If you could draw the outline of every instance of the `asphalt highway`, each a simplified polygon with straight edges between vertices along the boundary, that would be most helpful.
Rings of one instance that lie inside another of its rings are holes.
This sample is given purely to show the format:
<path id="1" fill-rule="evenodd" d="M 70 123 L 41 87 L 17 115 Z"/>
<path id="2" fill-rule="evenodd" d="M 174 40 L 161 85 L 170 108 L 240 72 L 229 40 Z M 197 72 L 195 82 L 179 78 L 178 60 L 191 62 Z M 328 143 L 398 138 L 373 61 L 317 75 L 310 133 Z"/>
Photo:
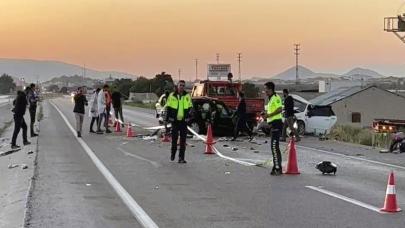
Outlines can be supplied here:
<path id="1" fill-rule="evenodd" d="M 125 132 L 100 135 L 88 133 L 89 119 L 86 114 L 83 137 L 78 141 L 70 128 L 75 126 L 72 101 L 67 97 L 44 102 L 44 119 L 41 124 L 37 170 L 30 211 L 29 227 L 250 227 L 298 227 L 302 228 L 327 227 L 405 227 L 403 212 L 392 214 L 379 213 L 379 208 L 383 206 L 388 175 L 391 170 L 395 171 L 397 197 L 400 207 L 405 201 L 405 158 L 399 155 L 389 158 L 375 155 L 369 156 L 363 149 L 361 157 L 354 147 L 342 147 L 328 148 L 327 143 L 322 148 L 319 144 L 324 143 L 304 139 L 297 147 L 300 175 L 270 176 L 268 168 L 240 164 L 234 161 L 264 162 L 271 157 L 270 147 L 265 138 L 258 138 L 253 144 L 246 141 L 232 142 L 218 140 L 216 147 L 226 158 L 204 154 L 204 144 L 198 141 L 189 139 L 186 155 L 187 165 L 169 161 L 170 144 L 154 140 L 146 140 L 141 137 L 125 138 Z M 138 133 L 148 133 L 141 127 L 149 127 L 158 125 L 153 111 L 125 106 L 124 119 L 138 125 L 134 131 Z M 328 159 L 339 165 L 337 175 L 323 175 L 314 168 L 315 164 Z"/>

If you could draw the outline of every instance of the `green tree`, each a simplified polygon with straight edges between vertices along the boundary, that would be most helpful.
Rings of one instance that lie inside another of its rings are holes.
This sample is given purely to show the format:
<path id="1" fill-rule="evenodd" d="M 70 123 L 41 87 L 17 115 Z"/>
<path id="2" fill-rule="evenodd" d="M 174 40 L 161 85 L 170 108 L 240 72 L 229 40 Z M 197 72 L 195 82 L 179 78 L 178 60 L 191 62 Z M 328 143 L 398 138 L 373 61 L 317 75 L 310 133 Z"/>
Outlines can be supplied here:
<path id="1" fill-rule="evenodd" d="M 47 91 L 54 92 L 59 92 L 59 90 L 60 90 L 58 86 L 53 84 L 54 85 L 51 85 L 47 87 Z"/>
<path id="2" fill-rule="evenodd" d="M 135 82 L 131 79 L 117 79 L 113 82 L 112 86 L 112 90 L 115 91 L 119 91 L 124 97 L 128 98 L 129 96 L 130 90 L 135 84 Z"/>
<path id="3" fill-rule="evenodd" d="M 245 82 L 242 86 L 242 91 L 244 91 L 246 99 L 247 98 L 254 98 L 258 97 L 259 92 L 259 88 L 254 85 L 254 84 L 247 82 Z"/>
<path id="4" fill-rule="evenodd" d="M 13 81 L 12 77 L 6 74 L 3 74 L 0 78 L 0 94 L 7 94 L 15 90 L 16 85 L 15 84 Z"/>
<path id="5" fill-rule="evenodd" d="M 130 92 L 139 93 L 145 93 L 150 91 L 151 83 L 150 85 L 150 80 L 144 77 L 139 77 L 133 84 L 133 85 L 130 90 Z"/>
<path id="6" fill-rule="evenodd" d="M 152 87 L 152 91 L 153 91 L 159 96 L 161 96 L 165 91 L 166 90 L 173 90 L 174 86 L 174 83 L 172 78 L 170 74 L 167 74 L 164 72 L 161 73 L 156 75 L 154 79 L 153 78 L 151 83 Z"/>

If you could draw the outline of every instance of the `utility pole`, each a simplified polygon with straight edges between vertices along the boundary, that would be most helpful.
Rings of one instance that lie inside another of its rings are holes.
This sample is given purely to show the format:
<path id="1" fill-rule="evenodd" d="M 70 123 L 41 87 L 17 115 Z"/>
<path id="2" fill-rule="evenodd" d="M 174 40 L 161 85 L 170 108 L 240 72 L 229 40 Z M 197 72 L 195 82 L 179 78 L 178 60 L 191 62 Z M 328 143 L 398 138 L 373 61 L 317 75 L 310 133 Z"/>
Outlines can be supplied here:
<path id="1" fill-rule="evenodd" d="M 219 58 L 220 56 L 218 52 L 216 55 L 216 60 L 218 65 L 219 63 Z"/>
<path id="2" fill-rule="evenodd" d="M 178 76 L 179 80 L 178 78 L 179 82 L 181 79 L 181 69 L 179 67 L 178 72 Z"/>
<path id="3" fill-rule="evenodd" d="M 241 82 L 241 54 L 243 53 L 238 53 L 238 70 L 239 82 Z"/>
<path id="4" fill-rule="evenodd" d="M 198 60 L 196 57 L 195 62 L 195 79 L 197 82 L 198 78 Z"/>
<path id="5" fill-rule="evenodd" d="M 298 67 L 299 66 L 298 63 L 299 49 L 300 51 L 300 44 L 294 44 L 295 48 L 294 46 L 294 53 L 296 57 L 296 84 L 299 84 L 299 80 Z"/>

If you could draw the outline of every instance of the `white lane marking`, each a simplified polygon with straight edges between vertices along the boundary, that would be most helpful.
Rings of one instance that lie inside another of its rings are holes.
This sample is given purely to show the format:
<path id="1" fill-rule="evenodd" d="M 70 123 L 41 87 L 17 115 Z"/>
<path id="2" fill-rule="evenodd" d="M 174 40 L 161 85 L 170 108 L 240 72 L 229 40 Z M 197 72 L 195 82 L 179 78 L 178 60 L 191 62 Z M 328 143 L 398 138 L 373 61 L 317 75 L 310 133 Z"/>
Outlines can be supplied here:
<path id="1" fill-rule="evenodd" d="M 151 164 L 155 167 L 158 168 L 162 166 L 158 163 L 154 161 L 152 161 L 142 157 L 135 154 L 130 153 L 121 148 L 116 148 L 119 150 L 124 154 L 128 156 L 136 158 L 140 160 L 145 161 Z"/>
<path id="2" fill-rule="evenodd" d="M 219 152 L 219 151 L 214 145 L 213 148 L 216 154 L 220 157 L 234 162 L 242 165 L 249 166 L 257 166 L 257 164 L 244 161 L 233 158 L 226 156 Z M 188 127 L 188 129 L 191 133 L 204 142 L 206 141 L 206 138 L 202 136 L 195 132 L 192 128 Z"/>
<path id="3" fill-rule="evenodd" d="M 214 150 L 216 154 L 220 157 L 234 162 L 242 165 L 249 166 L 257 166 L 257 164 L 244 161 L 243 161 L 233 158 L 226 156 L 219 152 L 216 147 L 213 147 Z"/>
<path id="4" fill-rule="evenodd" d="M 342 200 L 356 205 L 370 210 L 378 213 L 382 213 L 379 208 L 376 207 L 362 202 L 333 192 L 327 190 L 312 186 L 305 186 L 305 187 L 313 190 Z"/>
<path id="5" fill-rule="evenodd" d="M 81 145 L 93 162 L 109 183 L 113 188 L 124 203 L 130 210 L 137 220 L 143 227 L 148 228 L 158 228 L 157 224 L 153 221 L 139 205 L 114 177 L 111 173 L 98 158 L 95 154 L 83 139 L 75 137 Z M 73 134 L 75 134 L 75 130 L 73 128 L 66 117 L 53 102 L 50 102 L 52 105 L 59 113 L 64 120 L 66 124 Z"/>
<path id="6" fill-rule="evenodd" d="M 403 166 L 396 165 L 387 163 L 381 162 L 376 161 L 363 158 L 356 157 L 342 154 L 337 153 L 323 150 L 318 149 L 304 146 L 297 146 L 297 148 L 299 148 L 311 150 L 332 155 L 343 157 L 348 159 L 352 159 L 361 161 L 365 161 L 371 163 L 394 168 L 405 170 L 405 167 Z"/>

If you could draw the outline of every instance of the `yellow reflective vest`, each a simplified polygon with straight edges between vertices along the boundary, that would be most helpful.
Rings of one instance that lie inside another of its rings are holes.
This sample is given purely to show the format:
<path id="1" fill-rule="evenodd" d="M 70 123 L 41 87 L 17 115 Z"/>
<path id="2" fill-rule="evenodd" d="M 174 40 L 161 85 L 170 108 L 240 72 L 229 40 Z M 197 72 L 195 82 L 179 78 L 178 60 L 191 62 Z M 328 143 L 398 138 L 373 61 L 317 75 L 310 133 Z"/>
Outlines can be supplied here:
<path id="1" fill-rule="evenodd" d="M 280 96 L 276 94 L 274 94 L 269 100 L 268 104 L 267 105 L 267 114 L 270 114 L 274 112 L 279 108 L 282 108 L 282 100 Z M 276 120 L 282 120 L 282 114 L 280 111 L 280 113 L 271 117 L 268 117 L 267 120 L 268 123 L 272 122 Z"/>
<path id="2" fill-rule="evenodd" d="M 181 95 L 177 93 L 173 92 L 169 95 L 169 96 L 167 100 L 166 107 L 168 108 L 176 111 L 176 119 L 179 121 L 184 120 L 187 116 L 189 109 L 191 109 L 193 105 L 192 106 L 192 101 L 191 97 L 189 93 L 184 93 Z M 174 119 L 174 116 L 171 117 Z"/>

